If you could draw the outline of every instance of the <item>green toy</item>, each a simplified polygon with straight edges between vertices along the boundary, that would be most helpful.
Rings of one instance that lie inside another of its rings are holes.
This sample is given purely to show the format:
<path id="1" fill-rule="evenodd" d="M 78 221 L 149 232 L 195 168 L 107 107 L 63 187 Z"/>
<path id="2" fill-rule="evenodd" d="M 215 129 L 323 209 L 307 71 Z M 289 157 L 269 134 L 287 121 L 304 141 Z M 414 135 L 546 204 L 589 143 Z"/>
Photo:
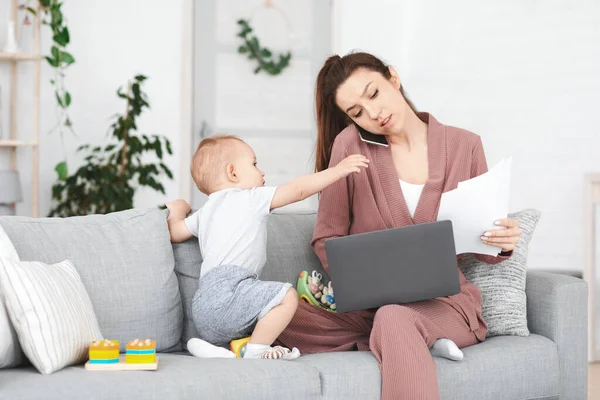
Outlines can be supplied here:
<path id="1" fill-rule="evenodd" d="M 321 282 L 322 278 L 322 274 L 313 270 L 311 274 L 306 271 L 302 271 L 299 276 L 296 289 L 299 296 L 300 300 L 312 305 L 320 307 L 328 311 L 335 312 L 336 308 L 334 294 L 331 282 L 326 286 Z"/>

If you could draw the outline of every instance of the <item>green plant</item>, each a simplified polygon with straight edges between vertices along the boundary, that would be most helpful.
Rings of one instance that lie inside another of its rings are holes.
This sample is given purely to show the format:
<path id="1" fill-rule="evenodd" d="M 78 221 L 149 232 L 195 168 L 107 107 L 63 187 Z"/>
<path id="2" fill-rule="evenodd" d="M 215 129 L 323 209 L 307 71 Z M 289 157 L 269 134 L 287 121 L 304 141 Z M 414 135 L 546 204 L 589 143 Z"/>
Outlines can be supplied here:
<path id="1" fill-rule="evenodd" d="M 84 164 L 73 174 L 57 181 L 52 188 L 52 197 L 56 204 L 48 215 L 61 217 L 92 214 L 103 214 L 132 208 L 135 190 L 140 187 L 149 187 L 164 194 L 164 187 L 159 181 L 159 177 L 164 174 L 170 179 L 174 178 L 172 172 L 162 161 L 164 153 L 172 154 L 170 142 L 165 137 L 154 135 L 136 135 L 137 127 L 137 119 L 144 110 L 149 107 L 146 94 L 142 90 L 141 85 L 147 78 L 139 74 L 129 85 L 126 93 L 122 92 L 122 87 L 117 90 L 117 95 L 126 101 L 126 111 L 124 115 L 115 115 L 115 121 L 110 127 L 111 139 L 109 144 L 92 148 L 88 145 L 79 146 L 78 152 L 85 151 L 89 153 L 85 158 Z M 153 154 L 159 159 L 156 163 L 145 162 L 142 160 L 148 153 Z"/>
<path id="2" fill-rule="evenodd" d="M 278 75 L 288 66 L 291 59 L 291 53 L 289 52 L 279 55 L 279 60 L 275 62 L 275 57 L 269 49 L 265 48 L 261 48 L 258 38 L 255 35 L 249 36 L 253 31 L 248 20 L 241 19 L 236 22 L 240 25 L 241 31 L 237 36 L 244 40 L 244 44 L 238 48 L 238 53 L 243 54 L 247 54 L 248 60 L 256 59 L 259 65 L 255 68 L 254 73 L 256 74 L 262 70 L 263 70 L 271 75 Z"/>
<path id="3" fill-rule="evenodd" d="M 64 82 L 65 74 L 65 70 L 76 61 L 66 48 L 70 42 L 70 34 L 62 10 L 63 2 L 58 0 L 38 0 L 40 7 L 40 11 L 43 25 L 47 25 L 52 30 L 52 43 L 49 55 L 43 57 L 53 69 L 54 73 L 50 81 L 54 88 L 57 105 L 57 123 L 51 132 L 58 131 L 63 142 L 65 130 L 67 129 L 74 133 L 71 120 L 68 112 L 72 101 L 71 93 L 66 88 Z M 66 155 L 65 160 L 59 163 L 55 168 L 60 178 L 66 178 L 67 172 Z M 30 5 L 31 0 L 28 0 L 19 6 L 34 16 L 37 16 L 36 9 Z"/>

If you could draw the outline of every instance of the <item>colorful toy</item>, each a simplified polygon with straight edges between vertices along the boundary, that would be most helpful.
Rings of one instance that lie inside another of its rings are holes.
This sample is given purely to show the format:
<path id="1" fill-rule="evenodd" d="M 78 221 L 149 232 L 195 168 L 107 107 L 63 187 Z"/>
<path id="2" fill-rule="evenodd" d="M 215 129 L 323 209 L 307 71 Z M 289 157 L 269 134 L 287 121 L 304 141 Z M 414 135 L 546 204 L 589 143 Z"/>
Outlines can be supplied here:
<path id="1" fill-rule="evenodd" d="M 94 341 L 89 347 L 89 360 L 85 365 L 85 370 L 106 371 L 137 370 L 158 370 L 158 359 L 156 355 L 156 341 L 148 339 L 144 340 L 136 339 L 127 343 L 125 355 L 120 354 L 120 346 L 119 341 L 113 340 L 106 340 Z"/>
<path id="2" fill-rule="evenodd" d="M 245 354 L 246 346 L 250 338 L 251 337 L 247 337 L 235 340 L 234 340 L 230 342 L 230 350 L 235 354 L 237 358 L 243 358 L 244 354 Z"/>
<path id="3" fill-rule="evenodd" d="M 310 276 L 307 271 L 302 271 L 299 276 L 296 289 L 298 293 L 300 300 L 312 305 L 324 308 L 329 311 L 335 312 L 336 308 L 332 285 L 331 282 L 325 287 L 321 281 L 323 276 L 318 272 L 313 270 Z"/>
<path id="4" fill-rule="evenodd" d="M 337 310 L 336 309 L 335 299 L 332 284 L 330 280 L 327 287 L 323 288 L 321 300 L 321 303 L 327 306 L 333 311 Z"/>
<path id="5" fill-rule="evenodd" d="M 114 364 L 119 362 L 119 341 L 113 340 L 102 340 L 100 341 L 94 341 L 89 347 L 89 364 Z"/>
<path id="6" fill-rule="evenodd" d="M 127 364 L 151 364 L 156 362 L 156 341 L 150 339 L 142 340 L 136 339 L 132 341 L 129 341 L 126 347 L 126 353 L 125 360 Z"/>

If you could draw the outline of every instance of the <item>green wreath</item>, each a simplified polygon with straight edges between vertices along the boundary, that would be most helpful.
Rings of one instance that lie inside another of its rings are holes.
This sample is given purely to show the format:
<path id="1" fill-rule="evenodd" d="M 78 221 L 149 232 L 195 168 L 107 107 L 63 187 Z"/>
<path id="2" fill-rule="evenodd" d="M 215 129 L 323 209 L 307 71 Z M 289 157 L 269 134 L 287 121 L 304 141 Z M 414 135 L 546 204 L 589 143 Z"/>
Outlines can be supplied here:
<path id="1" fill-rule="evenodd" d="M 279 55 L 279 61 L 275 61 L 276 58 L 268 48 L 261 48 L 258 38 L 254 35 L 249 36 L 253 31 L 249 24 L 249 20 L 241 19 L 236 22 L 240 25 L 241 31 L 237 36 L 244 40 L 244 44 L 238 48 L 238 53 L 242 54 L 246 54 L 249 60 L 257 59 L 259 65 L 255 68 L 254 73 L 257 74 L 262 70 L 271 75 L 278 75 L 288 66 L 291 58 L 291 52 Z"/>

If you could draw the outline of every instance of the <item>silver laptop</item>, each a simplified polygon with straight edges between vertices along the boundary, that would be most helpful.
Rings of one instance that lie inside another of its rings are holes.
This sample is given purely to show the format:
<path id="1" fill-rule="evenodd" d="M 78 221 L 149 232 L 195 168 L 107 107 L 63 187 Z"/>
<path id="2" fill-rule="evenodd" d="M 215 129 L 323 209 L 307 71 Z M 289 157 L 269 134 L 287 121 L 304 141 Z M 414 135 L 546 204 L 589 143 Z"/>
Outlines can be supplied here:
<path id="1" fill-rule="evenodd" d="M 436 222 L 353 235 L 326 240 L 325 244 L 330 276 L 333 285 L 337 310 L 343 312 L 368 309 L 390 304 L 400 304 L 453 295 L 460 292 L 460 286 L 454 240 L 451 221 L 440 221 Z"/>

